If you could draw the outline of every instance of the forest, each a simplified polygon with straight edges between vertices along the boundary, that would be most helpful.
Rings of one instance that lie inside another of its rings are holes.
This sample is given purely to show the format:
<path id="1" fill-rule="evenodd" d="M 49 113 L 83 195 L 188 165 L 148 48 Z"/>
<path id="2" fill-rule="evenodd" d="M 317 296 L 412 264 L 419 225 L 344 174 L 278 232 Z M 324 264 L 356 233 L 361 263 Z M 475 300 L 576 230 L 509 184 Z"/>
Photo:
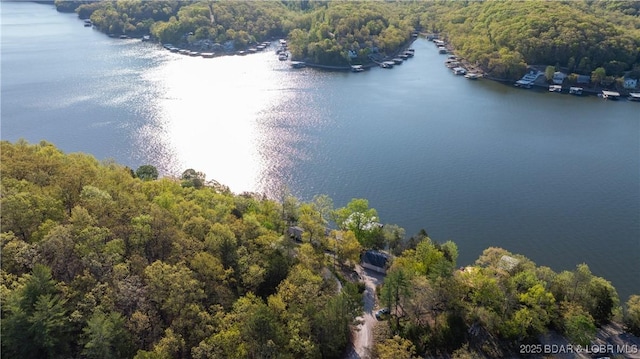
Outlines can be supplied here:
<path id="1" fill-rule="evenodd" d="M 634 71 L 634 76 L 640 77 L 640 6 L 638 2 L 589 0 L 569 1 L 363 1 L 353 2 L 329 1 L 155 1 L 127 0 L 94 2 L 90 1 L 55 1 L 59 11 L 76 11 L 81 18 L 90 18 L 98 30 L 109 34 L 139 36 L 149 34 L 159 42 L 193 47 L 205 40 L 237 50 L 270 39 L 287 38 L 292 59 L 327 65 L 344 65 L 370 63 L 372 58 L 380 59 L 394 55 L 411 41 L 413 33 L 438 34 L 455 48 L 456 54 L 481 67 L 493 77 L 511 79 L 520 77 L 526 70 L 527 65 L 549 65 L 579 74 L 590 75 L 596 68 L 604 68 L 607 76 L 620 77 L 627 71 Z"/>
<path id="2" fill-rule="evenodd" d="M 278 201 L 253 193 L 235 194 L 197 170 L 186 169 L 179 178 L 160 177 L 154 165 L 143 165 L 135 170 L 81 153 L 65 154 L 47 141 L 34 144 L 23 141 L 0 143 L 1 251 L 1 358 L 341 358 L 363 309 L 363 284 L 351 274 L 364 249 L 383 249 L 394 256 L 382 287 L 378 288 L 379 304 L 390 309 L 388 318 L 378 324 L 382 330 L 372 353 L 375 358 L 400 358 L 451 353 L 460 358 L 475 354 L 498 358 L 511 355 L 519 343 L 535 342 L 538 335 L 554 328 L 575 344 L 589 343 L 598 327 L 612 321 L 623 321 L 628 332 L 640 335 L 640 295 L 633 295 L 623 307 L 612 284 L 592 274 L 586 264 L 559 273 L 499 248 L 488 248 L 472 266 L 457 267 L 458 249 L 454 242 L 436 243 L 424 231 L 407 238 L 402 227 L 383 223 L 366 199 L 354 199 L 338 209 L 327 195 L 318 195 L 308 202 L 299 201 L 284 189 Z M 303 229 L 300 239 L 292 238 L 288 232 L 292 225 Z"/>

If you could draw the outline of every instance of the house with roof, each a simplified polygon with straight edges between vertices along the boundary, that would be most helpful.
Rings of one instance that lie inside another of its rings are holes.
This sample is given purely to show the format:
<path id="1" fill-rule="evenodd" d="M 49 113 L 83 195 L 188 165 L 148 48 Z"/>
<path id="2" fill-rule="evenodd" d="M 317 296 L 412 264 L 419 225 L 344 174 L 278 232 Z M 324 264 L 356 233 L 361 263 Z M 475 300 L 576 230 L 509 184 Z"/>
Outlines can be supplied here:
<path id="1" fill-rule="evenodd" d="M 302 235 L 304 231 L 304 229 L 298 226 L 292 226 L 287 229 L 287 235 L 292 239 L 298 242 L 302 242 Z"/>
<path id="2" fill-rule="evenodd" d="M 577 84 L 589 84 L 591 80 L 591 77 L 588 75 L 578 75 L 576 81 Z"/>
<path id="3" fill-rule="evenodd" d="M 626 89 L 633 89 L 637 88 L 638 82 L 638 80 L 636 79 L 624 77 L 623 87 Z"/>
<path id="4" fill-rule="evenodd" d="M 386 273 L 387 268 L 390 257 L 388 254 L 379 251 L 369 250 L 364 252 L 361 256 L 361 266 L 365 268 L 370 269 L 379 273 Z"/>
<path id="5" fill-rule="evenodd" d="M 559 71 L 555 71 L 552 80 L 554 84 L 561 85 L 563 85 L 562 84 L 567 76 L 568 75 L 564 73 Z"/>

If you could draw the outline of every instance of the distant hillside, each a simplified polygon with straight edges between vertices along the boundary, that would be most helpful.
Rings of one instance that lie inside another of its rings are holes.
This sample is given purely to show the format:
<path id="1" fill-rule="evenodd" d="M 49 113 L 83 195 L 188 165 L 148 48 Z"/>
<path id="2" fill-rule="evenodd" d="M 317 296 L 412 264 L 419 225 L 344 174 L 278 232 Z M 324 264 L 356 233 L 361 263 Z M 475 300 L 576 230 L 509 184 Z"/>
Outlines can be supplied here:
<path id="1" fill-rule="evenodd" d="M 632 1 L 452 1 L 383 2 L 291 1 L 103 1 L 99 2 L 83 1 L 74 2 L 55 0 L 59 11 L 75 11 L 83 18 L 90 18 L 98 29 L 108 34 L 138 36 L 150 34 L 160 42 L 192 47 L 205 42 L 227 44 L 227 48 L 240 49 L 273 38 L 284 37 L 289 39 L 290 51 L 294 59 L 329 65 L 344 65 L 370 62 L 370 55 L 391 56 L 410 39 L 413 32 L 439 33 L 454 46 L 459 55 L 480 66 L 495 77 L 514 78 L 520 76 L 530 64 L 558 66 L 573 72 L 588 74 L 602 66 L 608 76 L 619 77 L 634 69 L 633 76 L 640 77 L 640 3 Z"/>

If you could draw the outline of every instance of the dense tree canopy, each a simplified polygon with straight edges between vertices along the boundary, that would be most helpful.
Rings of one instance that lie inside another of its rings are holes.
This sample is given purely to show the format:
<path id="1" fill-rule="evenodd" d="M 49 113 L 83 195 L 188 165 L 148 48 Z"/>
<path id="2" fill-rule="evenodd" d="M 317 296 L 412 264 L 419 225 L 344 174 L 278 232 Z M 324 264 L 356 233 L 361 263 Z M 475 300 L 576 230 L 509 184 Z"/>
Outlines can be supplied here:
<path id="1" fill-rule="evenodd" d="M 488 248 L 472 267 L 456 268 L 457 247 L 451 242 L 438 244 L 426 237 L 415 249 L 407 250 L 393 262 L 380 293 L 380 301 L 389 307 L 395 320 L 389 321 L 393 332 L 410 341 L 420 355 L 436 355 L 464 348 L 467 353 L 474 352 L 480 356 L 509 357 L 518 354 L 509 348 L 517 348 L 516 344 L 537 342 L 538 336 L 553 328 L 562 333 L 572 344 L 589 345 L 596 335 L 596 326 L 607 324 L 616 315 L 620 315 L 619 299 L 613 286 L 604 279 L 593 275 L 586 264 L 578 265 L 576 270 L 557 273 L 546 267 L 538 267 L 528 259 L 499 248 Z M 629 311 L 628 323 L 634 322 L 635 308 Z"/>
<path id="2" fill-rule="evenodd" d="M 280 204 L 264 198 L 248 195 L 237 196 L 205 181 L 205 174 L 192 169 L 186 170 L 180 178 L 156 178 L 155 168 L 143 166 L 137 176 L 128 168 L 109 162 L 101 163 L 85 154 L 64 154 L 47 142 L 34 144 L 1 142 L 2 260 L 1 266 L 2 358 L 86 357 L 91 358 L 171 357 L 176 358 L 256 358 L 268 356 L 287 358 L 337 358 L 347 345 L 351 326 L 361 307 L 361 295 L 348 282 L 338 291 L 335 277 L 325 274 L 329 265 L 322 249 L 306 242 L 298 248 L 283 234 L 285 227 Z M 326 226 L 316 205 L 302 211 Z M 324 230 L 313 235 L 322 240 Z"/>
<path id="3" fill-rule="evenodd" d="M 539 267 L 523 256 L 498 248 L 487 248 L 473 266 L 457 268 L 458 249 L 454 242 L 437 243 L 423 231 L 407 240 L 402 229 L 394 225 L 380 225 L 376 210 L 364 199 L 355 199 L 337 210 L 328 196 L 319 196 L 304 204 L 285 196 L 281 203 L 248 193 L 237 195 L 205 179 L 205 174 L 189 168 L 178 178 L 138 176 L 129 168 L 110 162 L 100 162 L 86 154 L 64 154 L 49 143 L 0 142 L 0 150 L 2 225 L 0 240 L 2 253 L 0 290 L 2 358 L 82 357 L 91 358 L 339 358 L 349 343 L 356 316 L 362 313 L 362 288 L 345 277 L 363 249 L 380 248 L 397 254 L 378 293 L 380 304 L 390 308 L 390 335 L 371 348 L 378 357 L 408 357 L 453 353 L 479 353 L 493 357 L 509 357 L 514 344 L 532 341 L 553 327 L 575 344 L 590 343 L 597 327 L 622 316 L 617 292 L 607 280 L 593 275 L 587 265 L 581 263 L 575 270 L 556 273 L 546 267 Z M 638 296 L 630 297 L 623 321 L 630 332 L 638 333 Z M 301 226 L 303 233 L 299 243 L 286 235 L 288 226 Z"/>
<path id="4" fill-rule="evenodd" d="M 117 1 L 86 2 L 55 1 L 61 11 L 75 10 L 81 18 L 90 18 L 99 30 L 112 34 L 126 34 L 136 36 L 150 34 L 160 41 L 188 46 L 203 40 L 230 45 L 226 48 L 244 48 L 251 44 L 278 37 L 288 38 L 292 58 L 321 64 L 338 65 L 368 62 L 373 57 L 391 56 L 410 40 L 413 32 L 438 33 L 455 47 L 457 53 L 497 77 L 518 77 L 525 69 L 527 64 L 548 65 L 565 68 L 570 72 L 589 74 L 598 67 L 604 67 L 608 76 L 618 77 L 630 69 L 640 73 L 640 7 L 637 2 L 619 1 L 532 1 L 380 2 L 292 1 L 164 1 L 121 0 Z"/>

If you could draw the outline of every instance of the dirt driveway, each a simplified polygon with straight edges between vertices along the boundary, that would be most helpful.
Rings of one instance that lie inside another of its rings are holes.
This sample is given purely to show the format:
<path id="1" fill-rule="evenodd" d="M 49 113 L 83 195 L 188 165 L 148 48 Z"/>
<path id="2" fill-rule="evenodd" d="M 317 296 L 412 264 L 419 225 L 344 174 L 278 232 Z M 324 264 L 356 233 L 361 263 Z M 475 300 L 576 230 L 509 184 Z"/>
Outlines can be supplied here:
<path id="1" fill-rule="evenodd" d="M 345 359 L 361 359 L 370 358 L 370 350 L 373 344 L 373 329 L 378 321 L 375 317 L 376 305 L 376 287 L 384 281 L 384 274 L 378 273 L 361 267 L 357 264 L 356 270 L 360 276 L 361 280 L 365 285 L 365 290 L 363 296 L 364 311 L 362 316 L 356 318 L 362 322 L 352 334 L 352 345 L 345 356 Z"/>

